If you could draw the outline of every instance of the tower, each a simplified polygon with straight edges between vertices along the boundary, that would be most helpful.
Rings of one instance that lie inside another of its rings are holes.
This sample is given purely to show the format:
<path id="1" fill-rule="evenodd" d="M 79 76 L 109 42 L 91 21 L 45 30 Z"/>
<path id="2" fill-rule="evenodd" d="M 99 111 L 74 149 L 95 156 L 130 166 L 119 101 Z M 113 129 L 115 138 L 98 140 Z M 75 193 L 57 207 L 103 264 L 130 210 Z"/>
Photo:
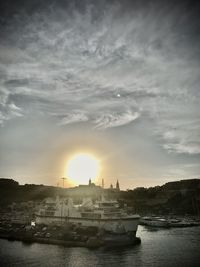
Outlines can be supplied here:
<path id="1" fill-rule="evenodd" d="M 119 183 L 117 179 L 116 188 L 116 190 L 120 191 Z"/>
<path id="2" fill-rule="evenodd" d="M 89 179 L 89 186 L 91 186 L 91 179 Z"/>

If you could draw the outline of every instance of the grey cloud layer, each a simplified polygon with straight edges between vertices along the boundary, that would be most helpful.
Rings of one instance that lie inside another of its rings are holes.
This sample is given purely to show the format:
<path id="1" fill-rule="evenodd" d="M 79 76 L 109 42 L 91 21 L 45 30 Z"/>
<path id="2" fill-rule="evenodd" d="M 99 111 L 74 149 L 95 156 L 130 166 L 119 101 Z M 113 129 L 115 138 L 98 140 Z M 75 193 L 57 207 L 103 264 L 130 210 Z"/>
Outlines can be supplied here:
<path id="1" fill-rule="evenodd" d="M 103 129 L 125 125 L 144 117 L 153 118 L 154 123 L 151 130 L 160 138 L 163 148 L 170 152 L 200 154 L 199 134 L 200 130 L 198 103 L 200 70 L 197 56 L 198 48 L 197 43 L 190 44 L 190 27 L 187 23 L 187 14 L 179 14 L 178 10 L 158 10 L 122 11 L 122 6 L 115 4 L 107 4 L 98 11 L 98 16 L 94 5 L 89 5 L 84 12 L 80 12 L 76 9 L 72 8 L 65 10 L 49 8 L 46 12 L 37 12 L 30 16 L 23 14 L 16 16 L 4 29 L 5 38 L 0 47 L 0 89 L 1 93 L 0 108 L 0 123 L 17 116 L 26 116 L 30 113 L 51 115 L 57 118 L 60 125 L 89 121 L 98 129 Z M 180 28 L 182 18 L 185 28 Z"/>

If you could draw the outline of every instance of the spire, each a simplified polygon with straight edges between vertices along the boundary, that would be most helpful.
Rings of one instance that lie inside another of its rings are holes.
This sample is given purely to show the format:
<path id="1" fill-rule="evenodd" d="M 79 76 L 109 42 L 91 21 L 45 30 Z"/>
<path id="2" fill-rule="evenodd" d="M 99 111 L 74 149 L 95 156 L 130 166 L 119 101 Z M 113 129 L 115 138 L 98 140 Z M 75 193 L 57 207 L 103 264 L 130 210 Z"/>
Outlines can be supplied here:
<path id="1" fill-rule="evenodd" d="M 117 179 L 116 188 L 116 190 L 120 191 L 119 183 Z"/>

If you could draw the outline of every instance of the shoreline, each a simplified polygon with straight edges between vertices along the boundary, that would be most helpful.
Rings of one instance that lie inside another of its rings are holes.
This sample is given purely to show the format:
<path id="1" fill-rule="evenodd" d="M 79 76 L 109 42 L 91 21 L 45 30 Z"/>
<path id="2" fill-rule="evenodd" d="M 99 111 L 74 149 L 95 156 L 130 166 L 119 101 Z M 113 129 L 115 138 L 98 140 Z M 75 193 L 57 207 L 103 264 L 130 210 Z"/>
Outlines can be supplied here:
<path id="1" fill-rule="evenodd" d="M 86 241 L 69 241 L 57 239 L 50 238 L 32 237 L 19 236 L 1 233 L 0 235 L 0 239 L 4 239 L 10 241 L 20 241 L 24 243 L 28 243 L 31 244 L 35 243 L 46 244 L 63 246 L 68 247 L 82 247 L 91 248 L 110 247 L 131 246 L 133 246 L 141 243 L 141 239 L 139 237 L 135 237 L 132 239 L 126 240 L 124 243 L 124 240 L 121 244 L 118 240 L 117 244 L 115 240 L 107 242 L 105 240 L 98 238 L 94 237 L 90 238 Z"/>

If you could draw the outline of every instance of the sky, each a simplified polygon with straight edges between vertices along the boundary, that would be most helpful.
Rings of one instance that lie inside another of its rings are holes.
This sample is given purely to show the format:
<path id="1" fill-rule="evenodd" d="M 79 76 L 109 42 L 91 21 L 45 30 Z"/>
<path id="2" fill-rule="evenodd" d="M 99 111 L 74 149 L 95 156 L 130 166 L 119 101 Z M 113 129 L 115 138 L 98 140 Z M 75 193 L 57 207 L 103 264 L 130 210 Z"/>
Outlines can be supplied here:
<path id="1" fill-rule="evenodd" d="M 163 184 L 170 181 L 200 177 L 200 110 L 199 106 L 200 94 L 200 6 L 197 1 L 147 1 L 93 0 L 71 1 L 8 0 L 0 4 L 0 177 L 7 177 L 15 179 L 21 184 L 28 183 L 55 185 L 61 183 L 60 178 L 64 176 L 67 162 L 73 154 L 81 152 L 90 153 L 100 161 L 101 169 L 97 182 L 98 184 L 103 177 L 106 187 L 119 180 L 121 189 L 130 189 L 140 186 L 148 187 Z"/>

